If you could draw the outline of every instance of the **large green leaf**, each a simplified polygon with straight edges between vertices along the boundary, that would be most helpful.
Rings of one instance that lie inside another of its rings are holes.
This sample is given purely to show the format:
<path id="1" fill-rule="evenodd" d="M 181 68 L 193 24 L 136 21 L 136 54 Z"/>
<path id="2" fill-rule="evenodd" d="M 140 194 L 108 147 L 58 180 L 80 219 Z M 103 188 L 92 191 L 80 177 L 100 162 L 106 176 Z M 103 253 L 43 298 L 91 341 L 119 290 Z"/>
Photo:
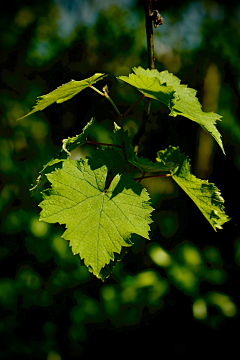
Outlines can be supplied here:
<path id="1" fill-rule="evenodd" d="M 170 101 L 168 106 L 171 111 L 170 116 L 174 116 L 181 115 L 199 124 L 203 128 L 210 133 L 217 142 L 225 154 L 222 143 L 221 136 L 215 125 L 217 121 L 221 119 L 221 116 L 215 113 L 211 112 L 203 112 L 202 107 L 198 100 L 196 96 L 197 91 L 184 85 L 180 85 L 180 79 L 167 71 L 158 72 L 156 69 L 152 70 L 146 70 L 140 67 L 137 68 L 133 68 L 135 75 L 129 74 L 141 79 L 143 75 L 146 76 L 153 81 L 153 79 L 157 79 L 161 85 L 165 84 L 173 87 L 175 92 L 173 101 Z M 155 98 L 161 101 L 160 98 Z M 146 80 L 146 87 L 148 83 Z M 148 96 L 147 94 L 144 95 Z"/>
<path id="2" fill-rule="evenodd" d="M 38 189 L 45 184 L 47 180 L 46 175 L 48 173 L 52 171 L 54 166 L 66 160 L 71 151 L 75 149 L 75 148 L 84 144 L 91 129 L 94 123 L 94 118 L 92 118 L 83 129 L 82 133 L 81 134 L 71 138 L 65 139 L 61 142 L 63 142 L 62 149 L 59 154 L 55 159 L 51 159 L 43 168 L 40 172 L 40 174 L 38 178 L 37 179 L 37 184 L 31 189 L 29 190 L 33 193 Z"/>
<path id="3" fill-rule="evenodd" d="M 129 74 L 129 77 L 125 76 L 119 76 L 118 79 L 122 80 L 138 89 L 141 93 L 148 97 L 152 98 L 164 103 L 167 106 L 171 108 L 174 97 L 174 87 L 170 85 L 170 86 L 161 83 L 160 80 L 156 77 L 150 77 L 144 74 Z"/>
<path id="4" fill-rule="evenodd" d="M 100 80 L 102 80 L 106 75 L 101 73 L 97 73 L 90 77 L 90 78 L 79 81 L 72 80 L 68 83 L 64 84 L 48 94 L 38 97 L 37 103 L 36 104 L 30 112 L 26 115 L 18 119 L 19 120 L 36 112 L 44 109 L 55 102 L 57 103 L 61 103 L 70 99 L 84 89 Z"/>
<path id="5" fill-rule="evenodd" d="M 51 223 L 66 224 L 67 230 L 63 233 L 63 238 L 70 241 L 70 245 L 74 254 L 79 254 L 84 261 L 85 265 L 92 269 L 93 274 L 101 278 L 100 273 L 104 266 L 114 259 L 114 253 L 120 254 L 122 246 L 128 247 L 132 245 L 131 238 L 131 234 L 135 233 L 148 239 L 149 225 L 152 221 L 150 215 L 153 210 L 149 202 L 149 196 L 145 188 L 133 180 L 131 176 L 125 173 L 116 175 L 112 181 L 108 189 L 104 189 L 107 175 L 107 168 L 105 165 L 98 167 L 97 163 L 90 159 L 78 161 L 66 160 L 61 169 L 46 175 L 52 185 L 51 189 L 43 193 L 43 200 L 40 205 L 42 209 L 39 219 Z"/>
<path id="6" fill-rule="evenodd" d="M 179 166 L 178 171 L 174 173 L 172 177 L 176 182 L 187 194 L 195 203 L 199 209 L 205 217 L 209 222 L 215 231 L 218 229 L 222 229 L 222 225 L 231 219 L 225 214 L 224 209 L 224 200 L 221 196 L 219 189 L 212 183 L 205 180 L 201 180 L 195 177 L 191 172 L 191 170 L 188 157 L 181 153 L 181 157 L 179 157 Z M 167 149 L 158 153 L 158 158 L 164 157 L 166 162 L 168 157 Z"/>

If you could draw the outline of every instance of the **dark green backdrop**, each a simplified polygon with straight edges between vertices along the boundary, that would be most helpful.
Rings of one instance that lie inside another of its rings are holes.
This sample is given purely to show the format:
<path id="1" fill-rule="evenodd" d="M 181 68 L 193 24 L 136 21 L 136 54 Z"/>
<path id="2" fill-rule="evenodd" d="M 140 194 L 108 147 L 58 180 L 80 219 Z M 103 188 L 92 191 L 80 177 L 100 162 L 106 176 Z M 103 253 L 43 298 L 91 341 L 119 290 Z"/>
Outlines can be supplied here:
<path id="1" fill-rule="evenodd" d="M 226 205 L 226 213 L 233 219 L 215 234 L 198 209 L 184 193 L 164 182 L 148 183 L 152 193 L 159 191 L 150 242 L 134 236 L 134 244 L 122 262 L 117 264 L 111 277 L 104 283 L 90 275 L 77 256 L 73 256 L 67 242 L 61 238 L 63 227 L 38 222 L 40 192 L 31 197 L 29 191 L 43 165 L 59 152 L 62 139 L 78 134 L 93 115 L 100 124 L 107 128 L 115 116 L 110 104 L 89 89 L 63 104 L 55 104 L 16 123 L 16 119 L 27 113 L 35 103 L 36 97 L 49 92 L 72 79 L 81 80 L 99 72 L 110 74 L 105 81 L 115 102 L 123 113 L 139 96 L 138 92 L 118 81 L 115 76 L 130 74 L 132 67 L 141 66 L 147 69 L 147 54 L 144 13 L 141 1 L 94 0 L 16 1 L 5 3 L 1 10 L 0 27 L 1 42 L 0 167 L 1 178 L 0 189 L 1 232 L 0 327 L 1 336 L 0 359 L 45 359 L 50 360 L 73 359 L 97 354 L 101 356 L 141 356 L 143 350 L 148 351 L 148 356 L 194 356 L 206 351 L 211 354 L 236 347 L 234 326 L 239 326 L 238 314 L 239 300 L 240 233 L 238 204 L 240 199 L 239 184 L 240 154 L 239 94 L 240 6 L 236 2 L 186 1 L 177 6 L 169 1 L 159 5 L 165 24 L 154 30 L 156 68 L 161 71 L 166 69 L 178 76 L 182 82 L 196 89 L 205 111 L 215 111 L 224 117 L 218 128 L 222 134 L 226 157 L 190 120 L 169 118 L 166 111 L 152 102 L 152 118 L 144 144 L 144 154 L 155 161 L 157 151 L 169 145 L 179 145 L 181 150 L 189 155 L 196 176 L 209 179 L 220 189 Z M 139 104 L 126 120 L 130 127 L 139 124 L 143 104 Z M 85 148 L 81 156 L 88 154 L 89 148 Z"/>

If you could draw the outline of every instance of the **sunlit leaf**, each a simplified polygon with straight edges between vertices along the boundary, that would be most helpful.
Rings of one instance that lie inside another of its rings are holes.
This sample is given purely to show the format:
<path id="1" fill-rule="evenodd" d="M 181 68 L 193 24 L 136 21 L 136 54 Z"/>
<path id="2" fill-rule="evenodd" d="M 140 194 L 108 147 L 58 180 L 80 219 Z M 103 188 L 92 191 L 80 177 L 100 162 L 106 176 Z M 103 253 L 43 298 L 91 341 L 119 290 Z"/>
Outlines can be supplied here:
<path id="1" fill-rule="evenodd" d="M 197 91 L 185 85 L 180 85 L 180 79 L 167 71 L 168 70 L 160 72 L 156 69 L 152 70 L 146 70 L 141 67 L 133 68 L 134 74 L 130 74 L 129 77 L 123 76 L 119 77 L 119 78 L 135 87 L 146 96 L 162 102 L 168 106 L 171 111 L 169 115 L 174 116 L 181 115 L 197 123 L 212 135 L 219 145 L 224 153 L 223 144 L 222 145 L 221 135 L 215 126 L 217 121 L 221 119 L 221 116 L 212 112 L 203 112 L 202 107 L 196 96 Z M 164 85 L 166 90 L 163 96 Z M 166 91 L 171 88 L 171 92 Z"/>
<path id="2" fill-rule="evenodd" d="M 61 103 L 70 99 L 86 88 L 100 80 L 101 80 L 107 75 L 100 73 L 96 73 L 96 74 L 89 78 L 84 80 L 79 81 L 71 80 L 71 81 L 67 83 L 62 85 L 53 91 L 48 94 L 38 97 L 37 103 L 36 104 L 30 112 L 26 115 L 18 119 L 19 120 L 36 112 L 44 109 L 55 102 L 57 103 Z"/>
<path id="3" fill-rule="evenodd" d="M 107 173 L 107 168 L 105 165 L 98 167 L 97 163 L 90 159 L 78 161 L 66 160 L 61 169 L 46 175 L 52 185 L 51 189 L 43 194 L 44 199 L 39 206 L 43 209 L 40 214 L 40 219 L 49 223 L 53 223 L 66 224 L 67 230 L 63 233 L 63 238 L 70 241 L 70 245 L 74 254 L 79 254 L 87 267 L 91 267 L 93 274 L 100 277 L 100 273 L 104 266 L 114 259 L 114 253 L 120 254 L 122 246 L 128 247 L 132 245 L 131 238 L 131 234 L 135 233 L 148 239 L 149 225 L 152 221 L 150 215 L 153 210 L 149 202 L 149 196 L 145 188 L 133 180 L 131 176 L 125 173 L 116 175 L 112 181 L 108 189 L 105 188 Z"/>

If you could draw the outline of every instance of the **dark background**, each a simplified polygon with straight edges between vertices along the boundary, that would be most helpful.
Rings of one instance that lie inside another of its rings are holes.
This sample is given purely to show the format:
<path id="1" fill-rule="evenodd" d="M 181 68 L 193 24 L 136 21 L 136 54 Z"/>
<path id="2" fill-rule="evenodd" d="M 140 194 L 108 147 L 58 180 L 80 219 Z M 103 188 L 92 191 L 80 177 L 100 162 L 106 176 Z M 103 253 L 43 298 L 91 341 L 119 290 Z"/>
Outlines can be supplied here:
<path id="1" fill-rule="evenodd" d="M 110 94 L 122 113 L 140 97 L 137 91 L 115 78 L 120 75 L 128 75 L 133 67 L 148 68 L 144 13 L 141 1 L 83 1 L 65 0 L 43 1 L 16 1 L 5 3 L 1 11 L 0 25 L 1 47 L 0 161 L 1 259 L 0 302 L 1 359 L 45 359 L 49 360 L 76 359 L 87 356 L 141 356 L 145 350 L 149 356 L 188 356 L 221 354 L 226 349 L 231 357 L 237 347 L 239 296 L 240 235 L 238 206 L 240 198 L 239 185 L 240 149 L 239 98 L 240 5 L 236 2 L 186 1 L 176 4 L 168 2 L 158 5 L 165 24 L 154 30 L 156 67 L 159 71 L 168 70 L 180 78 L 182 83 L 196 89 L 204 111 L 214 111 L 224 117 L 217 125 L 222 135 L 226 155 L 200 130 L 198 125 L 185 118 L 168 117 L 168 110 L 152 101 L 152 116 L 141 151 L 154 161 L 157 151 L 171 144 L 178 147 L 190 157 L 193 171 L 196 176 L 214 183 L 220 190 L 225 202 L 225 211 L 232 219 L 215 233 L 191 199 L 169 181 L 158 180 L 144 183 L 150 193 L 155 209 L 150 241 L 134 237 L 134 245 L 104 284 L 90 275 L 77 256 L 73 256 L 67 242 L 62 239 L 63 226 L 38 222 L 40 192 L 31 197 L 29 192 L 44 164 L 59 153 L 63 139 L 78 134 L 93 115 L 101 126 L 109 128 L 115 116 L 112 106 L 89 88 L 69 101 L 51 106 L 17 122 L 18 118 L 29 112 L 38 97 L 73 79 L 78 80 L 87 78 L 98 72 L 110 75 L 95 87 L 109 86 Z M 141 102 L 127 117 L 125 127 L 139 127 L 143 106 Z M 88 155 L 89 147 L 74 153 L 74 157 Z M 198 316 L 195 309 L 200 298 L 203 307 Z M 163 250 L 172 258 L 168 264 L 164 263 Z"/>

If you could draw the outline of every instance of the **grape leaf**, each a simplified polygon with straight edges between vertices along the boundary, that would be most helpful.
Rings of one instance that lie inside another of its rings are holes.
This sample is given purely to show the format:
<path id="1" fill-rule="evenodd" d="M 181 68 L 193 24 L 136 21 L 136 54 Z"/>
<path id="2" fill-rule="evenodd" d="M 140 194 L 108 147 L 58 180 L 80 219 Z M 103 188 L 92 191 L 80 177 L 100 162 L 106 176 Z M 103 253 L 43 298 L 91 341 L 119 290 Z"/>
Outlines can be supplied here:
<path id="1" fill-rule="evenodd" d="M 203 112 L 202 107 L 199 101 L 196 96 L 197 91 L 184 85 L 180 84 L 180 79 L 167 71 L 167 70 L 160 72 L 156 69 L 152 70 L 146 70 L 140 67 L 136 68 L 133 68 L 134 73 L 139 77 L 142 78 L 142 76 L 147 76 L 152 79 L 158 79 L 160 84 L 165 84 L 168 86 L 173 86 L 175 92 L 173 101 L 170 101 L 168 106 L 171 111 L 170 116 L 175 116 L 180 115 L 185 117 L 199 124 L 203 128 L 210 133 L 217 142 L 221 148 L 224 154 L 225 154 L 222 143 L 221 136 L 215 125 L 217 121 L 221 121 L 221 116 L 215 113 L 211 112 Z M 146 86 L 148 83 L 146 80 Z"/>
<path id="2" fill-rule="evenodd" d="M 95 73 L 92 77 L 79 81 L 71 80 L 71 81 L 67 83 L 62 85 L 53 91 L 45 95 L 39 96 L 36 104 L 30 112 L 26 115 L 18 119 L 19 120 L 36 112 L 44 109 L 55 102 L 57 103 L 61 103 L 70 99 L 84 89 L 102 79 L 108 75 L 100 73 Z"/>
<path id="3" fill-rule="evenodd" d="M 96 119 L 92 118 L 83 129 L 81 134 L 77 135 L 74 137 L 68 137 L 68 139 L 66 139 L 62 140 L 63 144 L 62 146 L 62 150 L 66 152 L 69 156 L 70 155 L 70 151 L 74 150 L 75 148 L 84 144 L 91 129 L 94 124 L 95 120 Z"/>
<path id="4" fill-rule="evenodd" d="M 187 194 L 195 203 L 199 209 L 205 217 L 209 222 L 215 231 L 218 229 L 222 229 L 222 225 L 231 219 L 225 214 L 223 204 L 224 200 L 221 196 L 219 189 L 212 183 L 205 180 L 201 180 L 195 177 L 191 172 L 191 170 L 188 157 L 183 154 L 181 154 L 179 166 L 178 170 L 174 173 L 172 177 L 176 182 Z M 171 158 L 171 151 L 168 155 L 167 150 L 158 152 L 158 159 L 163 155 L 166 161 L 169 154 L 169 161 Z"/>
<path id="5" fill-rule="evenodd" d="M 119 79 L 133 86 L 146 96 L 157 100 L 164 103 L 166 106 L 171 107 L 174 99 L 174 87 L 170 85 L 171 86 L 169 86 L 165 84 L 161 84 L 160 80 L 156 77 L 150 77 L 143 74 L 129 74 L 129 77 L 125 76 L 121 76 L 117 77 Z"/>
<path id="6" fill-rule="evenodd" d="M 63 144 L 62 149 L 59 154 L 55 159 L 51 159 L 43 168 L 40 172 L 40 175 L 37 179 L 37 183 L 34 187 L 29 190 L 32 191 L 32 194 L 39 188 L 44 185 L 47 181 L 46 174 L 52 171 L 53 170 L 53 166 L 61 162 L 65 161 L 70 153 L 70 151 L 74 150 L 76 147 L 84 144 L 90 131 L 92 126 L 93 126 L 95 120 L 96 119 L 92 118 L 83 129 L 82 133 L 81 134 L 74 137 L 62 140 Z"/>
<path id="7" fill-rule="evenodd" d="M 114 259 L 114 252 L 120 254 L 122 246 L 128 247 L 132 245 L 131 238 L 131 233 L 136 233 L 145 238 L 149 239 L 148 233 L 150 229 L 149 225 L 152 221 L 150 215 L 153 209 L 150 205 L 150 199 L 146 189 L 134 181 L 131 176 L 125 173 L 115 176 L 108 189 L 105 189 L 105 183 L 107 175 L 107 168 L 105 165 L 98 167 L 97 163 L 92 158 L 78 161 L 68 160 L 64 162 L 62 169 L 56 171 L 46 175 L 52 185 L 51 189 L 46 190 L 43 194 L 43 200 L 39 205 L 42 209 L 40 216 L 40 220 L 50 223 L 66 224 L 67 229 L 62 236 L 65 239 L 70 241 L 70 245 L 74 254 L 79 254 L 87 267 L 91 267 L 93 274 L 100 278 L 100 273 L 104 266 Z"/>

